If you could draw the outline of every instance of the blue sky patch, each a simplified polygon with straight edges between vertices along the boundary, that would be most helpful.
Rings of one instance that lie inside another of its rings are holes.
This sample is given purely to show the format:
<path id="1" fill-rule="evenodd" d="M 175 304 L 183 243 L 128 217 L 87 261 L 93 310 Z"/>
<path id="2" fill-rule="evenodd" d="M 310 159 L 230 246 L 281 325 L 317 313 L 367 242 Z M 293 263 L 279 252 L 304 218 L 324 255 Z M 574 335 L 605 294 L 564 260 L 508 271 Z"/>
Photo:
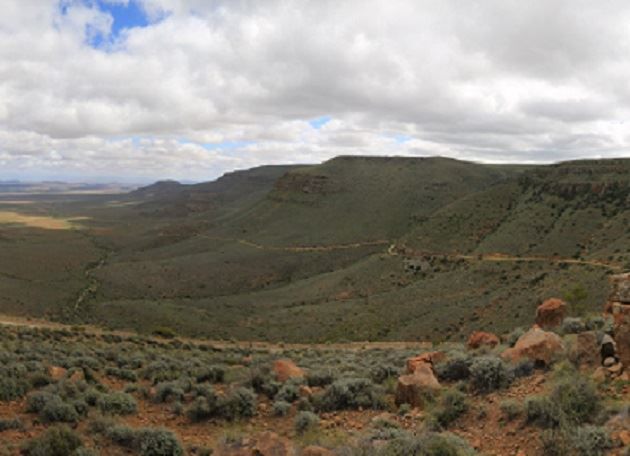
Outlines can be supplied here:
<path id="1" fill-rule="evenodd" d="M 310 120 L 309 123 L 313 128 L 318 129 L 319 129 L 327 123 L 332 120 L 331 116 L 326 115 Z"/>
<path id="2" fill-rule="evenodd" d="M 250 145 L 255 144 L 255 141 L 239 140 L 228 140 L 220 142 L 214 143 L 199 143 L 185 139 L 181 138 L 177 140 L 181 144 L 193 144 L 198 145 L 208 150 L 228 150 L 239 149 Z"/>
<path id="3" fill-rule="evenodd" d="M 157 21 L 152 22 L 140 4 L 137 0 L 129 0 L 126 4 L 121 2 L 109 2 L 105 0 L 82 0 L 83 4 L 89 7 L 97 8 L 101 11 L 108 14 L 112 17 L 112 26 L 109 34 L 104 34 L 89 25 L 86 28 L 86 42 L 91 46 L 97 49 L 105 49 L 116 41 L 123 31 L 135 28 L 141 28 L 146 27 Z M 62 15 L 66 14 L 73 3 L 62 0 L 59 5 L 60 11 Z"/>

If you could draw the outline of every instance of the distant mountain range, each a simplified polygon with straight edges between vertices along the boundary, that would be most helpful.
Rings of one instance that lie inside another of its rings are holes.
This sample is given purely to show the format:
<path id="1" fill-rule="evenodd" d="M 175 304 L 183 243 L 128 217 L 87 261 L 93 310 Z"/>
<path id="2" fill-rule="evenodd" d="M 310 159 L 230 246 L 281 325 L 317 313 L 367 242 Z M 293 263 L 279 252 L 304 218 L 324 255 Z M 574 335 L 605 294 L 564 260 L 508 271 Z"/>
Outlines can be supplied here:
<path id="1" fill-rule="evenodd" d="M 0 194 L 7 193 L 14 194 L 18 193 L 39 194 L 87 193 L 118 193 L 129 192 L 138 186 L 119 184 L 99 184 L 77 183 L 70 183 L 55 181 L 29 182 L 24 182 L 17 180 L 0 180 Z"/>

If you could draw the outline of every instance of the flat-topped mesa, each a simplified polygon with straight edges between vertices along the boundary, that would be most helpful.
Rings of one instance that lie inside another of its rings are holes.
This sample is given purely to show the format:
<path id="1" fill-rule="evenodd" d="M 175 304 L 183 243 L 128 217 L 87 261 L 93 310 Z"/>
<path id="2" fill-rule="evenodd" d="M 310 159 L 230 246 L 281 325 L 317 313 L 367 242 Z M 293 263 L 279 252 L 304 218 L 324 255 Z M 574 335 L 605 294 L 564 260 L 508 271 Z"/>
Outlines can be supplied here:
<path id="1" fill-rule="evenodd" d="M 614 321 L 614 337 L 617 347 L 617 354 L 620 361 L 626 369 L 630 367 L 630 273 L 625 273 L 612 276 L 610 280 L 611 284 L 611 293 L 605 308 L 606 312 L 612 314 Z"/>

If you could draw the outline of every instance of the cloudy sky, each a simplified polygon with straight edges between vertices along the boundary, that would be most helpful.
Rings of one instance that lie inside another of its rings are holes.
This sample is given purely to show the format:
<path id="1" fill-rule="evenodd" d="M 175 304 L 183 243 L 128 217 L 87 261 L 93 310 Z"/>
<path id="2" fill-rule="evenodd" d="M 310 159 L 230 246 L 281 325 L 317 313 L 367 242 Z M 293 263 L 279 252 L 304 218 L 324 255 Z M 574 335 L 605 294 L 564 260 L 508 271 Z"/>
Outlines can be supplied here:
<path id="1" fill-rule="evenodd" d="M 630 3 L 626 0 L 291 0 L 3 0 L 0 21 L 0 179 L 52 179 L 145 182 L 160 178 L 207 181 L 228 170 L 272 163 L 314 163 L 340 154 L 442 156 L 487 162 L 548 162 L 584 157 L 630 156 Z"/>

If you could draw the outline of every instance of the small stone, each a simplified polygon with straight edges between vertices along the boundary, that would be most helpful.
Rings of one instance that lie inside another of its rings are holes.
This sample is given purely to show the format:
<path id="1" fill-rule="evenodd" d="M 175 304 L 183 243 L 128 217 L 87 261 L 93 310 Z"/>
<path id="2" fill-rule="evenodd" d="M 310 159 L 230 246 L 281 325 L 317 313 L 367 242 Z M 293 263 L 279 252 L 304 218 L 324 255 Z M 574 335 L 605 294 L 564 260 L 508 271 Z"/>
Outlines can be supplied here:
<path id="1" fill-rule="evenodd" d="M 604 361 L 603 364 L 606 368 L 607 367 L 613 366 L 616 363 L 615 358 L 611 357 L 607 357 Z"/>

